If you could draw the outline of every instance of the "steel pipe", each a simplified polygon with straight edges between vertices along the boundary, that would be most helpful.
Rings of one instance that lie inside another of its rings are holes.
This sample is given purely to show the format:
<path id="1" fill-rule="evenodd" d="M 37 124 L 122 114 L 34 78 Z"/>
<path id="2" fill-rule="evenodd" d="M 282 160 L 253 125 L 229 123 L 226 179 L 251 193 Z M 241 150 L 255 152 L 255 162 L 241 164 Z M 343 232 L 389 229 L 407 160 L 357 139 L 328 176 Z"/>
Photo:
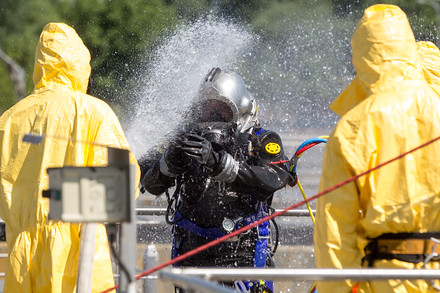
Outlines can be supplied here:
<path id="1" fill-rule="evenodd" d="M 158 273 L 160 279 L 170 281 L 174 284 L 185 289 L 190 290 L 194 290 L 197 292 L 202 292 L 223 293 L 232 293 L 236 292 L 235 290 L 228 288 L 222 286 L 212 282 L 202 279 L 186 275 L 176 274 L 165 271 L 162 271 Z M 190 291 L 191 292 L 195 291 Z"/>
<path id="2" fill-rule="evenodd" d="M 167 208 L 160 208 L 144 207 L 142 208 L 136 208 L 136 214 L 139 216 L 152 216 L 165 215 L 166 209 Z M 287 211 L 283 214 L 280 216 L 290 216 L 299 217 L 310 216 L 310 215 L 307 209 L 300 210 L 294 209 L 296 210 L 291 210 Z M 282 211 L 281 209 L 276 209 L 275 211 L 277 212 Z M 315 210 L 312 210 L 313 213 L 315 213 Z"/>
<path id="3" fill-rule="evenodd" d="M 405 269 L 314 269 L 293 269 L 267 268 L 265 269 L 251 268 L 174 268 L 167 271 L 173 274 L 184 276 L 188 276 L 202 278 L 219 281 L 222 280 L 235 280 L 239 279 L 248 280 L 257 280 L 261 279 L 278 281 L 276 280 L 309 280 L 332 281 L 349 279 L 359 281 L 398 279 L 416 279 L 431 280 L 440 279 L 440 270 L 420 269 L 409 270 Z"/>

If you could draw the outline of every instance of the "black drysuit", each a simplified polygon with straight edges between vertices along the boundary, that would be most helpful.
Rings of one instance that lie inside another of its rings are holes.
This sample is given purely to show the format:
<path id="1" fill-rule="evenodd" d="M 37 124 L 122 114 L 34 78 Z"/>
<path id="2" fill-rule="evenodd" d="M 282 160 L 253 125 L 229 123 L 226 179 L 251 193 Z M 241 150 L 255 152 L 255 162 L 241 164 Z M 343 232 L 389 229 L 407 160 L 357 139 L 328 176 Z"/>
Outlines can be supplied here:
<path id="1" fill-rule="evenodd" d="M 252 134 L 247 134 L 241 145 L 235 145 L 233 149 L 228 151 L 239 164 L 239 170 L 235 180 L 231 183 L 220 182 L 210 179 L 209 171 L 197 163 L 193 161 L 184 174 L 180 174 L 175 178 L 166 176 L 160 172 L 159 159 L 147 167 L 141 182 L 143 187 L 149 192 L 156 195 L 162 194 L 169 188 L 176 185 L 178 196 L 177 210 L 180 216 L 203 229 L 217 228 L 221 231 L 223 220 L 228 219 L 238 222 L 240 218 L 245 218 L 256 214 L 258 205 L 264 203 L 267 212 L 270 208 L 274 192 L 294 182 L 286 164 L 278 161 L 285 160 L 281 137 L 275 132 L 255 127 Z M 249 232 L 224 242 L 181 261 L 178 266 L 189 266 L 254 267 L 254 254 L 257 237 L 257 229 L 253 228 Z M 174 257 L 182 254 L 211 241 L 217 237 L 202 236 L 188 230 L 177 223 L 174 228 Z M 271 265 L 271 254 L 269 250 L 266 261 L 267 265 Z M 279 162 L 274 165 L 270 162 Z"/>

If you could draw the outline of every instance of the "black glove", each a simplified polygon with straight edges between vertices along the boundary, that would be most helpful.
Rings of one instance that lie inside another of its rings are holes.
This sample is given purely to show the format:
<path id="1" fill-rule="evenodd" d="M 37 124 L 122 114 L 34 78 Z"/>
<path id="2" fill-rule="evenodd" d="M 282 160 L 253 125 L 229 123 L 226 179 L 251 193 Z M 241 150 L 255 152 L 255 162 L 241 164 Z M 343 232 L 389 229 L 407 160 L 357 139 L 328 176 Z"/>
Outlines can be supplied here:
<path id="1" fill-rule="evenodd" d="M 166 175 L 171 176 L 183 173 L 187 170 L 190 163 L 190 160 L 186 154 L 182 150 L 182 142 L 178 139 L 170 142 L 166 150 L 161 159 L 161 164 L 160 168 L 161 172 Z"/>
<path id="2" fill-rule="evenodd" d="M 206 166 L 212 170 L 217 165 L 219 156 L 215 151 L 213 151 L 211 143 L 203 137 L 198 135 L 189 133 L 190 134 L 186 134 L 182 141 L 182 149 L 185 154 L 189 157 L 195 160 L 200 164 Z"/>

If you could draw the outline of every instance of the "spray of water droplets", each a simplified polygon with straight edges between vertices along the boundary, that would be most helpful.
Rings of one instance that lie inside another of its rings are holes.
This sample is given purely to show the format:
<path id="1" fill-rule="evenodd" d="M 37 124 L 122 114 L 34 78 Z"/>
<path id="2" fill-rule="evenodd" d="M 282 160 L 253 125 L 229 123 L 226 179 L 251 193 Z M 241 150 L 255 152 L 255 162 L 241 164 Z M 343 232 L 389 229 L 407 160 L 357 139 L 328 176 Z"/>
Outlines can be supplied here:
<path id="1" fill-rule="evenodd" d="M 142 86 L 135 95 L 135 112 L 127 125 L 126 134 L 133 152 L 138 159 L 165 139 L 167 134 L 172 132 L 181 121 L 183 115 L 190 105 L 192 100 L 196 95 L 202 80 L 212 67 L 232 68 L 239 63 L 246 50 L 250 48 L 256 37 L 241 27 L 229 22 L 211 19 L 197 21 L 191 24 L 183 25 L 164 41 L 153 53 L 150 61 L 142 74 L 141 82 Z"/>

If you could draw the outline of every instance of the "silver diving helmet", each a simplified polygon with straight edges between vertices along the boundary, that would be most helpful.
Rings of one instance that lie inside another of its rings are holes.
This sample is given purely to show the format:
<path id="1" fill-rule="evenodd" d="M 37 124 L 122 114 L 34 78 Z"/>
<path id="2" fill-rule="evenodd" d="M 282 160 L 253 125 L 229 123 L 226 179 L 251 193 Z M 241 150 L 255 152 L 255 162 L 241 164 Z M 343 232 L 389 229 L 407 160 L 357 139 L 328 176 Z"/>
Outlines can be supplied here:
<path id="1" fill-rule="evenodd" d="M 235 72 L 227 69 L 213 68 L 204 79 L 198 94 L 196 101 L 199 123 L 208 125 L 211 123 L 229 123 L 234 122 L 237 126 L 237 130 L 242 133 L 250 132 L 252 128 L 257 122 L 257 108 L 255 100 L 253 96 L 248 90 L 241 76 Z"/>

